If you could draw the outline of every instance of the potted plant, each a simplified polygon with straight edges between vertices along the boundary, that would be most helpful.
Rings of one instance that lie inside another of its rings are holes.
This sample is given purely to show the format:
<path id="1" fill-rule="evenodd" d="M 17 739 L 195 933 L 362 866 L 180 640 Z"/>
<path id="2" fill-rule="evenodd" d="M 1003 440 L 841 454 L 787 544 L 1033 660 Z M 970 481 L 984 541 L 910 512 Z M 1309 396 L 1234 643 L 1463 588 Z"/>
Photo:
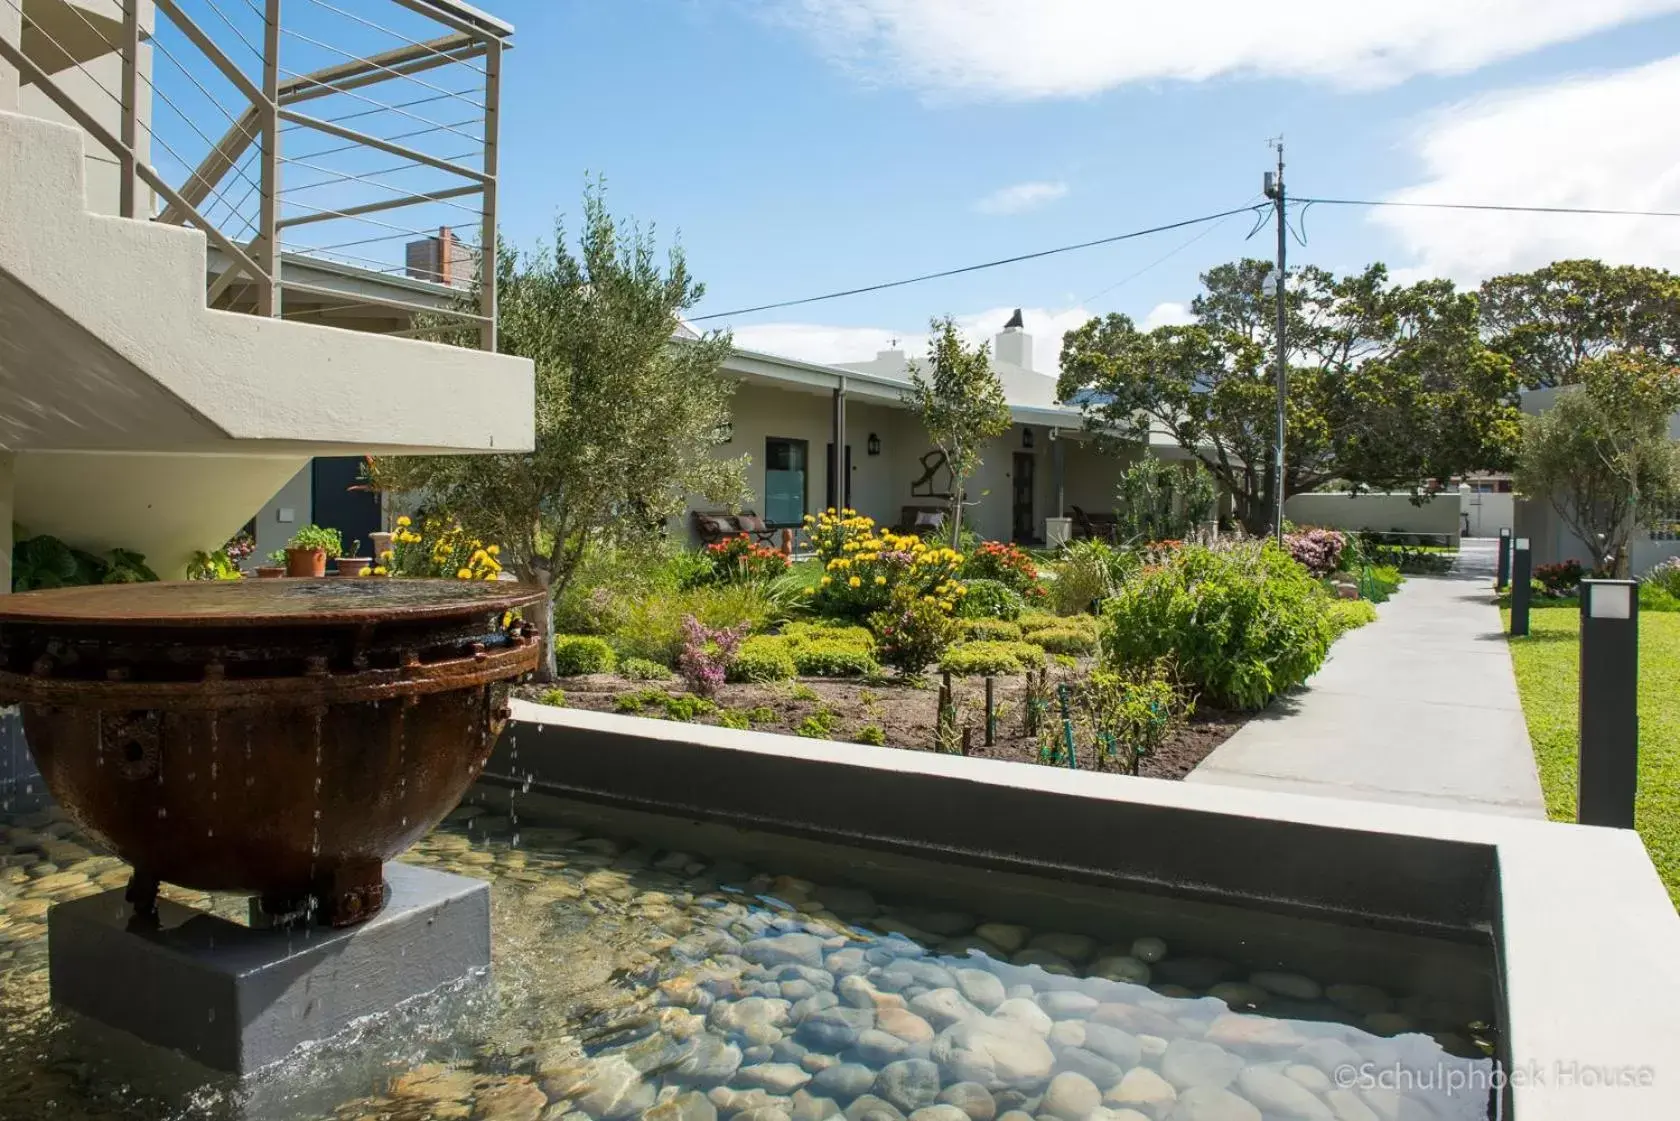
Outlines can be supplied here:
<path id="1" fill-rule="evenodd" d="M 337 558 L 342 551 L 342 539 L 338 530 L 315 525 L 311 523 L 298 529 L 288 543 L 285 551 L 287 574 L 293 577 L 308 577 L 319 578 L 325 576 L 326 562 L 329 557 Z"/>
<path id="2" fill-rule="evenodd" d="M 286 553 L 282 550 L 275 550 L 269 554 L 268 559 L 271 562 L 267 565 L 258 566 L 255 571 L 258 578 L 280 578 L 285 576 L 287 571 L 286 562 Z"/>
<path id="3" fill-rule="evenodd" d="M 370 534 L 371 546 L 371 553 L 376 564 L 385 559 L 386 554 L 392 552 L 395 534 L 386 532 L 375 532 Z"/>
<path id="4" fill-rule="evenodd" d="M 339 556 L 336 565 L 337 575 L 341 577 L 358 577 L 371 570 L 373 563 L 372 558 L 359 555 L 361 541 L 357 539 L 352 542 L 347 555 Z"/>

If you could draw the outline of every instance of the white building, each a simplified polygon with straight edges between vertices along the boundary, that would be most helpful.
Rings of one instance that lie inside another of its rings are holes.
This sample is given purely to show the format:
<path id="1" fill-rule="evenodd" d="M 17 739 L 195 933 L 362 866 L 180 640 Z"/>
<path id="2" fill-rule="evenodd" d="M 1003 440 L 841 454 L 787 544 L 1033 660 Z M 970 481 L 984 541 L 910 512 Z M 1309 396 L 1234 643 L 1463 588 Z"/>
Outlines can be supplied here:
<path id="1" fill-rule="evenodd" d="M 244 46 L 220 26 L 167 23 L 149 0 L 23 0 L 0 4 L 0 589 L 10 589 L 11 525 L 93 551 L 142 551 L 161 575 L 178 576 L 193 551 L 215 548 L 315 455 L 512 450 L 531 446 L 534 380 L 529 362 L 494 353 L 494 288 L 484 289 L 479 312 L 462 317 L 484 350 L 375 333 L 409 330 L 416 312 L 450 307 L 453 292 L 397 273 L 409 231 L 393 244 L 398 268 L 382 268 L 381 226 L 416 232 L 439 227 L 438 206 L 469 207 L 493 230 L 501 55 L 513 30 L 454 0 L 389 5 L 390 48 L 364 58 L 368 33 L 339 31 L 317 20 L 306 39 L 266 26 L 262 5 L 224 5 Z M 432 137 L 399 140 L 375 121 L 415 95 L 400 86 L 441 81 L 450 67 L 476 75 L 474 153 L 446 160 Z M 181 63 L 227 118 L 197 114 Z M 374 172 L 374 163 L 408 160 L 406 171 Z"/>

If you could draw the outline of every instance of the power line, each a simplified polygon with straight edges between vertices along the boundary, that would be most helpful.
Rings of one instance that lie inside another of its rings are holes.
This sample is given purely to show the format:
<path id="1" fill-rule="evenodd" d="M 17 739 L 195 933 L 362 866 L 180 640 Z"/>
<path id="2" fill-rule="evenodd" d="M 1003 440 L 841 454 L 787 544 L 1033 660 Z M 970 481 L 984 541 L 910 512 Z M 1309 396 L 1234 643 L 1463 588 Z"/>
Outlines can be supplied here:
<path id="1" fill-rule="evenodd" d="M 1680 212 L 1574 207 L 1523 206 L 1509 205 L 1423 202 L 1419 201 L 1297 198 L 1296 203 L 1307 204 L 1378 207 L 1387 207 L 1555 214 L 1567 214 L 1680 218 Z"/>
<path id="2" fill-rule="evenodd" d="M 1247 205 L 1216 213 L 1112 236 L 907 278 L 797 299 L 777 302 L 690 318 L 690 322 L 701 322 L 814 303 L 905 286 L 932 280 L 975 272 L 1002 266 L 1114 243 L 1226 218 L 1236 214 L 1256 210 L 1254 206 Z"/>

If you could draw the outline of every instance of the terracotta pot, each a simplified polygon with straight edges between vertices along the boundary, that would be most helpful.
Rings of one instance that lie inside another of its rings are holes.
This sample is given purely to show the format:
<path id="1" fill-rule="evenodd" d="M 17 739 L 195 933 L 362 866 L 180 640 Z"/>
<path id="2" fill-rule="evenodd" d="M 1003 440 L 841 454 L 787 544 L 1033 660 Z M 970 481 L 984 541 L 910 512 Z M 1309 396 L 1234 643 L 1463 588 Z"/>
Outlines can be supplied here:
<path id="1" fill-rule="evenodd" d="M 283 566 L 259 566 L 255 569 L 255 573 L 258 578 L 283 578 L 286 574 L 286 568 Z"/>
<path id="2" fill-rule="evenodd" d="M 341 577 L 359 577 L 364 568 L 371 568 L 374 562 L 370 558 L 360 557 L 353 558 L 339 557 L 336 562 L 336 572 Z"/>
<path id="3" fill-rule="evenodd" d="M 291 577 L 318 578 L 325 576 L 326 552 L 322 548 L 306 549 L 287 548 L 285 552 L 287 560 L 287 575 Z"/>

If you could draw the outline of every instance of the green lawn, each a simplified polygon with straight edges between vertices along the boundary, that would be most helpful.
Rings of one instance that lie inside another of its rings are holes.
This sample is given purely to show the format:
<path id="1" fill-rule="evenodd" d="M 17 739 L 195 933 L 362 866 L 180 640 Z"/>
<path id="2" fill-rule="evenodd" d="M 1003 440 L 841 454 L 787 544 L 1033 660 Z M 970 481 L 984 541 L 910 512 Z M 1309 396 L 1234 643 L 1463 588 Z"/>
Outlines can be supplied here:
<path id="1" fill-rule="evenodd" d="M 1640 683 L 1639 687 L 1640 751 L 1636 826 L 1676 905 L 1680 907 L 1680 688 L 1680 613 L 1652 613 L 1640 616 Z M 1535 752 L 1550 818 L 1573 822 L 1576 813 L 1579 608 L 1572 604 L 1531 609 L 1530 636 L 1509 640 L 1527 725 Z"/>

